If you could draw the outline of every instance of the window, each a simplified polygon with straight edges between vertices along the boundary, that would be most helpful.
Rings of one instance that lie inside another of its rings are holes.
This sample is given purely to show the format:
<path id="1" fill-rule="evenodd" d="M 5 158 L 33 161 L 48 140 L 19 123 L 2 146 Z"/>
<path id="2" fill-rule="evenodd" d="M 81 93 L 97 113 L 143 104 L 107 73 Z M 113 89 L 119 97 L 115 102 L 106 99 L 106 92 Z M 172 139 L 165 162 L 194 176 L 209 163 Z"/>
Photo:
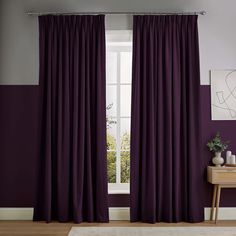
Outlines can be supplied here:
<path id="1" fill-rule="evenodd" d="M 129 193 L 130 171 L 130 132 L 131 110 L 131 82 L 132 60 L 132 44 L 131 39 L 132 33 L 129 31 L 108 31 L 106 35 L 107 39 L 106 66 L 106 89 L 107 129 L 107 146 L 108 178 L 108 186 L 109 193 Z"/>

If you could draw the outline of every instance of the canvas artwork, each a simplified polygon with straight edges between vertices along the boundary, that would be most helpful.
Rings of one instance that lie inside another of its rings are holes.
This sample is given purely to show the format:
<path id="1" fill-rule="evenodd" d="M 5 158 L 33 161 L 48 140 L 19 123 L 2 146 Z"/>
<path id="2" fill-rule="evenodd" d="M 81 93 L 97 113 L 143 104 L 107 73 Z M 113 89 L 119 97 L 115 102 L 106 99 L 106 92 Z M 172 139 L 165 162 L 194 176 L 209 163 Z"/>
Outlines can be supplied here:
<path id="1" fill-rule="evenodd" d="M 234 70 L 212 70 L 211 73 L 211 112 L 212 120 L 236 120 L 236 69 Z"/>

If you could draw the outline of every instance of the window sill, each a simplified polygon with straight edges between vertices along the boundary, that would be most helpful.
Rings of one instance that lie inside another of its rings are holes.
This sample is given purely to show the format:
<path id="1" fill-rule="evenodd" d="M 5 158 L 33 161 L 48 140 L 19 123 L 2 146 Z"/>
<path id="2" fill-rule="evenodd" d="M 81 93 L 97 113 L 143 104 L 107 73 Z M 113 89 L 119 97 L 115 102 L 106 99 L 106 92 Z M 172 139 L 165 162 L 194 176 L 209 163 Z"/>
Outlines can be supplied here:
<path id="1" fill-rule="evenodd" d="M 128 183 L 109 183 L 108 186 L 108 194 L 130 194 L 130 184 Z"/>
<path id="2" fill-rule="evenodd" d="M 130 191 L 128 190 L 110 190 L 109 189 L 108 194 L 130 194 Z"/>

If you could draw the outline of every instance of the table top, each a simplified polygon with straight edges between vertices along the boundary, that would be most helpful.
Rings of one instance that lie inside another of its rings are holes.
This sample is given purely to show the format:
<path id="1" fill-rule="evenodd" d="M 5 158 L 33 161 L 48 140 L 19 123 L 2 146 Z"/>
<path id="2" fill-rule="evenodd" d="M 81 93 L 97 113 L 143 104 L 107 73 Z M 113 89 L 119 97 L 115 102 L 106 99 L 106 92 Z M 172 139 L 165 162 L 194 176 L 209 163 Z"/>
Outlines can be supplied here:
<path id="1" fill-rule="evenodd" d="M 218 167 L 212 166 L 208 166 L 209 169 L 220 170 L 236 170 L 236 167 L 228 167 L 224 166 Z"/>

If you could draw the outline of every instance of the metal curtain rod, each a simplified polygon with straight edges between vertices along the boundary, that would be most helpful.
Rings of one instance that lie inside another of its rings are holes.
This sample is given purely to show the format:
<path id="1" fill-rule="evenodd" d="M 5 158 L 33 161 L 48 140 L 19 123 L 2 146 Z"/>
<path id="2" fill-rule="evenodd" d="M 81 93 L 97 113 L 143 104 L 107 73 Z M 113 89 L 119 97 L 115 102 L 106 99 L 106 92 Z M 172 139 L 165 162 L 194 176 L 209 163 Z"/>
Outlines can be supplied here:
<path id="1" fill-rule="evenodd" d="M 205 15 L 206 13 L 206 11 L 198 11 L 194 12 L 26 12 L 26 14 L 31 16 L 50 15 Z"/>

